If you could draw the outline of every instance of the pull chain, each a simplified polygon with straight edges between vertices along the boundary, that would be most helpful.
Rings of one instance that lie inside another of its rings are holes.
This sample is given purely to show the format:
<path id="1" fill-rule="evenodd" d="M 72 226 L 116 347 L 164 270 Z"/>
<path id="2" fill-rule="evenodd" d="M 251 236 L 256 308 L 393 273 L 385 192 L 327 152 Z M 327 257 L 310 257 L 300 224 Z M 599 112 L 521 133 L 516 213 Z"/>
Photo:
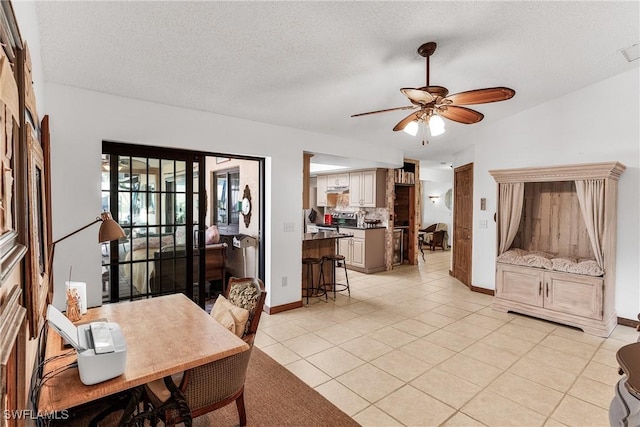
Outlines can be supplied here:
<path id="1" fill-rule="evenodd" d="M 425 138 L 425 129 L 427 125 L 426 125 L 424 121 L 420 123 L 421 125 L 422 141 L 422 145 L 424 146 L 426 140 L 426 144 L 429 144 L 429 140 Z"/>

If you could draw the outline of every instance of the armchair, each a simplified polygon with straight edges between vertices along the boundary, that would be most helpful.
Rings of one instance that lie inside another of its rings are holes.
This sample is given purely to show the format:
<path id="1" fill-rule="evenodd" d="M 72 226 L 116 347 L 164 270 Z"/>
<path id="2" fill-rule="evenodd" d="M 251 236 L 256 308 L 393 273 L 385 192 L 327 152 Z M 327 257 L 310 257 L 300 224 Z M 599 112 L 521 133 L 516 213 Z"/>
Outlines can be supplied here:
<path id="1" fill-rule="evenodd" d="M 424 233 L 424 244 L 429 245 L 432 251 L 437 247 L 441 247 L 444 251 L 448 249 L 448 228 L 447 224 L 443 223 L 435 223 L 424 229 L 419 230 Z"/>
<path id="2" fill-rule="evenodd" d="M 261 280 L 252 278 L 230 278 L 225 297 L 233 304 L 249 311 L 249 317 L 242 338 L 249 345 L 249 349 L 241 353 L 189 370 L 174 378 L 174 382 L 185 396 L 193 418 L 223 407 L 235 401 L 239 416 L 240 426 L 246 426 L 246 413 L 244 403 L 244 384 L 248 365 L 254 341 L 266 296 L 264 285 Z M 152 406 L 157 408 L 164 404 L 172 395 L 161 379 L 145 385 L 146 398 Z M 175 410 L 169 410 L 159 415 L 168 426 L 182 421 Z"/>

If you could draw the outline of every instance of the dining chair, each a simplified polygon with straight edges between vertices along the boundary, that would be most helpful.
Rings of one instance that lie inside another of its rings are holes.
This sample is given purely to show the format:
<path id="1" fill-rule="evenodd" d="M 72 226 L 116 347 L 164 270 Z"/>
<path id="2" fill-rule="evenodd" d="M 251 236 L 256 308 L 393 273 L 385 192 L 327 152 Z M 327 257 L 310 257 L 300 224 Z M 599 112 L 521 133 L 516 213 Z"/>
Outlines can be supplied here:
<path id="1" fill-rule="evenodd" d="M 194 418 L 223 407 L 235 401 L 241 426 L 246 426 L 246 412 L 244 402 L 244 385 L 247 369 L 266 295 L 264 284 L 260 279 L 252 278 L 231 278 L 227 287 L 226 299 L 233 304 L 249 311 L 249 315 L 242 338 L 249 345 L 249 349 L 242 352 L 187 371 L 173 378 L 175 384 L 184 395 L 192 417 Z M 149 405 L 155 408 L 160 408 L 170 400 L 171 393 L 163 380 L 157 380 L 145 385 L 146 398 Z M 168 427 L 183 421 L 176 409 L 170 409 L 163 413 L 160 411 L 159 416 Z"/>

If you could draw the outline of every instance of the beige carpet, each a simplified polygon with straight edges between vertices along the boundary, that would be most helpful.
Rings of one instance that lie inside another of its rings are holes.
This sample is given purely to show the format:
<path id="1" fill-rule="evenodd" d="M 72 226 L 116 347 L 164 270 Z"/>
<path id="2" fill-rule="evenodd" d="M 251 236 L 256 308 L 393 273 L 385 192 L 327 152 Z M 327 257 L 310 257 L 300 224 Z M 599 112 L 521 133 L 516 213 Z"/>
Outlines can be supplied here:
<path id="1" fill-rule="evenodd" d="M 317 392 L 256 347 L 253 347 L 245 384 L 245 404 L 247 415 L 247 426 L 257 426 L 358 426 L 360 425 Z M 194 427 L 214 426 L 218 427 L 237 426 L 239 422 L 235 402 L 212 413 L 194 419 Z"/>

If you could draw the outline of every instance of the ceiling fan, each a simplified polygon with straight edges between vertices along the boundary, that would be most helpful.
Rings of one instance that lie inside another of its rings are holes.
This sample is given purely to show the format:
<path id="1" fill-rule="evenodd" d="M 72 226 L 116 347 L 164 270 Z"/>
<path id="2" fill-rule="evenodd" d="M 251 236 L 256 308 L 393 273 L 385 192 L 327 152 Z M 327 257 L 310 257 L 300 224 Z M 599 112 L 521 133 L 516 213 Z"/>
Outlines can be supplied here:
<path id="1" fill-rule="evenodd" d="M 398 131 L 402 130 L 415 136 L 421 124 L 428 125 L 431 136 L 435 136 L 444 132 L 444 122 L 441 117 L 465 124 L 472 124 L 481 121 L 485 115 L 462 105 L 471 105 L 503 101 L 512 98 L 515 94 L 515 90 L 505 87 L 496 87 L 471 90 L 450 95 L 447 88 L 440 86 L 430 86 L 429 77 L 429 58 L 435 51 L 437 46 L 436 42 L 427 42 L 419 47 L 417 51 L 420 56 L 426 58 L 426 83 L 424 87 L 416 88 L 403 88 L 399 90 L 408 98 L 412 105 L 374 111 L 351 115 L 355 117 L 398 110 L 416 110 L 396 124 L 393 130 Z M 425 126 L 422 126 L 423 132 L 423 145 L 425 144 L 424 131 Z"/>

